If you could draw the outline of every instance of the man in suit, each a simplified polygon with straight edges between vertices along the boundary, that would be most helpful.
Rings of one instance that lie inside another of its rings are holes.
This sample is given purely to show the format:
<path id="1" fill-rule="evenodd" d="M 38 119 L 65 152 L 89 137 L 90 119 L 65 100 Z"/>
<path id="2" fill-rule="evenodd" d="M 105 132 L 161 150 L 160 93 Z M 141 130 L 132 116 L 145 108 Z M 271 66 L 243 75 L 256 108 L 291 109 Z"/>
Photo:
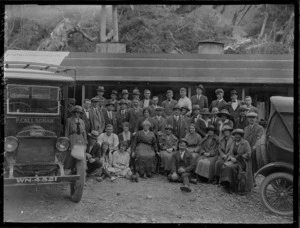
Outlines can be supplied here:
<path id="1" fill-rule="evenodd" d="M 171 171 L 168 177 L 169 180 L 174 182 L 181 181 L 183 182 L 183 186 L 179 188 L 183 191 L 190 192 L 191 192 L 190 185 L 190 183 L 191 173 L 195 166 L 195 163 L 193 162 L 193 158 L 191 154 L 187 149 L 188 142 L 184 139 L 180 139 L 182 140 L 179 140 L 179 150 L 175 152 L 174 153 L 171 158 L 170 162 L 171 166 Z"/>
<path id="2" fill-rule="evenodd" d="M 208 108 L 203 108 L 200 114 L 201 114 L 201 118 L 198 119 L 195 125 L 196 130 L 198 134 L 200 134 L 203 139 L 205 137 L 207 133 L 207 129 L 210 124 L 210 120 L 211 121 L 209 118 L 211 114 Z"/>
<path id="3" fill-rule="evenodd" d="M 246 115 L 248 112 L 247 106 L 245 105 L 241 105 L 239 108 L 239 117 L 235 119 L 234 126 L 235 130 L 236 128 L 241 129 L 243 129 L 244 131 L 245 127 L 249 125 L 248 119 L 247 119 Z"/>
<path id="4" fill-rule="evenodd" d="M 248 113 L 253 112 L 257 113 L 258 115 L 259 113 L 258 108 L 257 108 L 253 106 L 252 105 L 252 100 L 251 96 L 246 96 L 245 99 L 245 103 L 248 110 Z"/>
<path id="5" fill-rule="evenodd" d="M 114 103 L 111 102 L 106 104 L 107 111 L 105 113 L 104 111 L 105 126 L 108 126 L 106 125 L 111 124 L 113 127 L 113 133 L 117 135 L 118 133 L 117 121 L 116 114 L 114 111 Z"/>
<path id="6" fill-rule="evenodd" d="M 218 132 L 217 126 L 218 128 L 218 124 L 221 119 L 221 118 L 216 115 L 219 113 L 219 109 L 217 107 L 213 107 L 212 110 L 212 114 L 211 118 L 209 122 L 209 125 L 213 125 L 217 130 Z"/>
<path id="7" fill-rule="evenodd" d="M 149 106 L 150 116 L 153 117 L 157 114 L 156 113 L 155 111 L 158 106 L 158 98 L 157 96 L 153 96 L 152 100 L 151 101 L 151 105 Z"/>
<path id="8" fill-rule="evenodd" d="M 134 131 L 139 118 L 143 116 L 143 110 L 139 105 L 139 99 L 137 98 L 135 98 L 132 103 L 133 105 L 134 106 L 130 109 L 128 111 L 129 116 L 130 132 L 133 133 Z"/>
<path id="9" fill-rule="evenodd" d="M 177 104 L 178 104 L 180 108 L 185 107 L 183 106 L 187 106 L 190 111 L 187 114 L 187 116 L 190 116 L 192 108 L 192 103 L 191 101 L 186 95 L 187 92 L 185 88 L 181 88 L 180 91 L 180 98 Z"/>
<path id="10" fill-rule="evenodd" d="M 89 133 L 91 130 L 91 125 L 89 111 L 91 105 L 91 101 L 89 99 L 85 99 L 83 102 L 83 115 L 82 113 L 81 117 L 85 124 L 86 133 Z"/>
<path id="11" fill-rule="evenodd" d="M 181 106 L 181 112 L 180 114 L 183 119 L 184 119 L 188 126 L 190 124 L 191 120 L 191 119 L 188 115 L 187 117 L 187 113 L 191 111 L 187 106 L 183 106 L 182 108 Z"/>
<path id="12" fill-rule="evenodd" d="M 217 99 L 212 101 L 212 102 L 210 106 L 210 110 L 211 112 L 213 107 L 217 107 L 219 111 L 220 110 L 228 108 L 227 107 L 227 102 L 223 99 L 224 93 L 223 89 L 218 89 L 215 91 L 217 98 Z"/>
<path id="13" fill-rule="evenodd" d="M 164 128 L 166 124 L 166 120 L 162 115 L 162 114 L 164 110 L 162 107 L 158 106 L 157 106 L 155 110 L 155 114 L 156 113 L 154 117 L 152 118 L 154 123 L 153 132 L 154 132 L 156 136 L 161 136 L 164 130 Z"/>
<path id="14" fill-rule="evenodd" d="M 104 102 L 106 102 L 106 99 L 103 97 L 105 90 L 103 86 L 99 86 L 97 90 L 97 96 L 95 97 L 98 97 L 100 99 L 104 99 Z"/>
<path id="15" fill-rule="evenodd" d="M 106 113 L 107 109 L 105 107 L 105 100 L 106 102 L 105 98 L 101 97 L 103 98 L 99 98 L 98 107 L 97 107 L 99 111 L 100 111 L 104 114 L 105 111 Z"/>
<path id="16" fill-rule="evenodd" d="M 208 100 L 206 96 L 202 94 L 204 89 L 203 86 L 204 85 L 199 84 L 201 85 L 196 86 L 196 92 L 197 94 L 192 96 L 191 99 L 192 105 L 199 105 L 200 109 L 202 110 L 204 108 L 208 108 Z"/>
<path id="17" fill-rule="evenodd" d="M 72 117 L 73 116 L 72 113 L 73 107 L 75 106 L 76 102 L 75 98 L 68 98 L 68 107 L 67 118 L 65 119 Z"/>
<path id="18" fill-rule="evenodd" d="M 135 98 L 136 99 L 139 101 L 139 107 L 143 108 L 143 104 L 139 97 L 140 95 L 140 93 L 138 89 L 136 88 L 135 88 L 132 93 L 133 98 L 131 102 L 131 107 L 130 108 L 134 107 L 133 106 L 133 102 Z"/>
<path id="19" fill-rule="evenodd" d="M 238 94 L 236 90 L 232 90 L 231 93 L 231 100 L 232 101 L 228 102 L 227 109 L 234 119 L 238 118 L 239 116 L 239 108 L 241 104 L 241 101 L 236 99 L 238 98 Z"/>
<path id="20" fill-rule="evenodd" d="M 118 131 L 119 135 L 123 130 L 123 123 L 125 122 L 129 122 L 129 114 L 127 108 L 127 100 L 126 102 L 123 98 L 121 101 L 120 99 L 119 106 L 120 104 L 120 109 L 117 113 L 116 115 Z"/>
<path id="21" fill-rule="evenodd" d="M 164 100 L 161 104 L 161 105 L 164 109 L 163 117 L 164 116 L 166 118 L 172 115 L 173 113 L 173 109 L 177 103 L 177 101 L 172 99 L 173 97 L 173 92 L 172 90 L 168 90 L 166 94 L 167 100 Z"/>
<path id="22" fill-rule="evenodd" d="M 86 150 L 87 169 L 87 173 L 88 173 L 94 176 L 100 176 L 102 172 L 101 173 L 102 162 L 99 160 L 101 159 L 100 144 L 97 142 L 99 135 L 98 131 L 93 131 L 90 133 L 88 133 L 88 142 Z"/>
<path id="23" fill-rule="evenodd" d="M 114 110 L 112 111 L 117 112 L 119 110 L 119 106 L 118 104 L 117 97 L 118 93 L 117 90 L 112 90 L 110 94 L 111 99 L 110 99 L 105 102 L 114 104 Z"/>
<path id="24" fill-rule="evenodd" d="M 91 131 L 94 130 L 98 131 L 100 135 L 103 131 L 105 126 L 105 122 L 103 114 L 103 112 L 102 112 L 98 109 L 98 105 L 99 99 L 98 97 L 93 97 L 91 100 L 91 104 L 92 104 L 89 110 L 89 114 L 91 123 Z"/>
<path id="25" fill-rule="evenodd" d="M 140 102 L 142 102 L 143 108 L 148 107 L 152 104 L 151 103 L 150 97 L 151 93 L 149 89 L 145 89 L 144 92 L 144 99 Z"/>
<path id="26" fill-rule="evenodd" d="M 123 89 L 121 94 L 122 98 L 127 104 L 127 109 L 131 108 L 132 107 L 131 102 L 128 98 L 129 98 L 129 93 L 127 89 Z"/>
<path id="27" fill-rule="evenodd" d="M 167 120 L 167 124 L 171 124 L 173 128 L 173 134 L 179 139 L 184 138 L 188 130 L 188 125 L 184 119 L 180 116 L 180 111 L 181 109 L 178 104 L 173 108 L 173 115 L 168 117 Z"/>

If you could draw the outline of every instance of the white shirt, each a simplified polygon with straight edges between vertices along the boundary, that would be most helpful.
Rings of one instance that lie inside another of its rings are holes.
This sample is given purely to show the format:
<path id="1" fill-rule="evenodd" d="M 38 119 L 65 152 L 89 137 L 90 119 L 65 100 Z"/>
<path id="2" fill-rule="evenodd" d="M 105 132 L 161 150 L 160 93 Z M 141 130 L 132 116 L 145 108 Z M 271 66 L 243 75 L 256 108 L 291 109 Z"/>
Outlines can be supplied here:
<path id="1" fill-rule="evenodd" d="M 130 139 L 130 132 L 128 131 L 126 135 L 124 131 L 122 134 L 123 134 L 123 140 L 125 141 L 129 141 Z"/>
<path id="2" fill-rule="evenodd" d="M 89 118 L 89 111 L 86 109 L 84 109 L 84 110 L 86 114 L 88 120 Z"/>
<path id="3" fill-rule="evenodd" d="M 109 137 L 106 133 L 102 133 L 98 138 L 98 142 L 100 145 L 101 146 L 104 141 L 107 141 L 109 143 L 110 151 L 115 150 L 119 149 L 118 148 L 119 140 L 117 135 L 113 133 L 112 132 L 110 136 Z"/>
<path id="4" fill-rule="evenodd" d="M 178 121 L 179 120 L 179 116 L 176 116 L 174 115 L 175 120 Z"/>
<path id="5" fill-rule="evenodd" d="M 232 110 L 236 110 L 236 109 L 238 105 L 238 101 L 236 100 L 237 101 L 232 102 L 234 101 L 231 102 L 231 107 L 234 109 Z"/>
<path id="6" fill-rule="evenodd" d="M 187 106 L 189 109 L 190 110 L 187 114 L 187 115 L 191 113 L 192 111 L 192 104 L 191 100 L 187 97 L 185 96 L 184 98 L 180 98 L 178 102 L 178 104 L 180 108 L 184 106 Z"/>
<path id="7" fill-rule="evenodd" d="M 161 117 L 162 116 L 157 116 L 158 121 L 160 121 Z"/>
<path id="8" fill-rule="evenodd" d="M 185 152 L 186 151 L 181 152 L 180 150 L 180 155 L 181 159 L 183 159 Z"/>
<path id="9" fill-rule="evenodd" d="M 150 102 L 150 99 L 144 99 L 144 107 L 148 107 Z"/>
<path id="10" fill-rule="evenodd" d="M 108 115 L 109 118 L 112 119 L 112 111 L 107 111 Z"/>
<path id="11" fill-rule="evenodd" d="M 202 95 L 197 95 L 197 98 L 199 101 Z"/>

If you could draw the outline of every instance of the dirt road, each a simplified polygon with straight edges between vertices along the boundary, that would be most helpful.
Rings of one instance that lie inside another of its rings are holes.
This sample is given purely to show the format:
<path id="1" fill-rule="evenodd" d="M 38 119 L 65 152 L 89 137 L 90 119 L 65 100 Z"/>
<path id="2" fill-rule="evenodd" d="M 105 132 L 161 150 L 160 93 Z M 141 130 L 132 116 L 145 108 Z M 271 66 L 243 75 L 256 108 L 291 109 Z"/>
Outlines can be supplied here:
<path id="1" fill-rule="evenodd" d="M 41 186 L 37 186 L 37 192 L 35 186 L 10 187 L 6 187 L 4 191 L 4 221 L 9 222 L 76 222 L 135 223 L 293 223 L 293 217 L 283 217 L 277 216 L 267 211 L 260 202 L 256 187 L 251 195 L 247 196 L 241 196 L 234 194 L 230 195 L 221 188 L 213 185 L 199 183 L 196 185 L 191 185 L 192 189 L 192 193 L 181 192 L 179 188 L 181 183 L 169 183 L 165 177 L 156 175 L 153 179 L 142 180 L 138 183 L 132 183 L 128 180 L 120 178 L 113 182 L 105 180 L 100 183 L 93 179 L 89 178 L 87 182 L 82 200 L 78 203 L 74 203 L 69 200 L 69 186 L 65 185 Z"/>

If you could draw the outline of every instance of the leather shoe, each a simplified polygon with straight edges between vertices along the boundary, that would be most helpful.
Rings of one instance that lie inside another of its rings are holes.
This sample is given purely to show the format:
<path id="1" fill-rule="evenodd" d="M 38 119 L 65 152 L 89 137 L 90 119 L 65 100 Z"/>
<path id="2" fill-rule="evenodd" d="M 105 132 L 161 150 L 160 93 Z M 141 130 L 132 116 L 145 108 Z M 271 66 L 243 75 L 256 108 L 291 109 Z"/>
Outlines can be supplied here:
<path id="1" fill-rule="evenodd" d="M 190 192 L 191 192 L 191 189 L 187 186 L 182 186 L 180 187 L 181 191 Z"/>

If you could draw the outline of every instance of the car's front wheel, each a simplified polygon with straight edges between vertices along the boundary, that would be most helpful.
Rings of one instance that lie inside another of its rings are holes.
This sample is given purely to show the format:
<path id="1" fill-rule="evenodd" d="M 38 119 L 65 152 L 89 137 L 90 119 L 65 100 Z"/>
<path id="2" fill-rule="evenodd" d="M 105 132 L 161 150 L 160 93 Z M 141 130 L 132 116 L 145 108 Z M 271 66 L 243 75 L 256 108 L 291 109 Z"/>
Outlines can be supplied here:
<path id="1" fill-rule="evenodd" d="M 70 186 L 71 200 L 74 202 L 78 202 L 81 200 L 84 188 L 85 180 L 85 166 L 86 162 L 84 158 L 83 160 L 76 160 L 76 165 L 75 170 L 76 170 L 74 174 L 80 175 L 80 178 L 74 182 L 71 183 Z"/>

